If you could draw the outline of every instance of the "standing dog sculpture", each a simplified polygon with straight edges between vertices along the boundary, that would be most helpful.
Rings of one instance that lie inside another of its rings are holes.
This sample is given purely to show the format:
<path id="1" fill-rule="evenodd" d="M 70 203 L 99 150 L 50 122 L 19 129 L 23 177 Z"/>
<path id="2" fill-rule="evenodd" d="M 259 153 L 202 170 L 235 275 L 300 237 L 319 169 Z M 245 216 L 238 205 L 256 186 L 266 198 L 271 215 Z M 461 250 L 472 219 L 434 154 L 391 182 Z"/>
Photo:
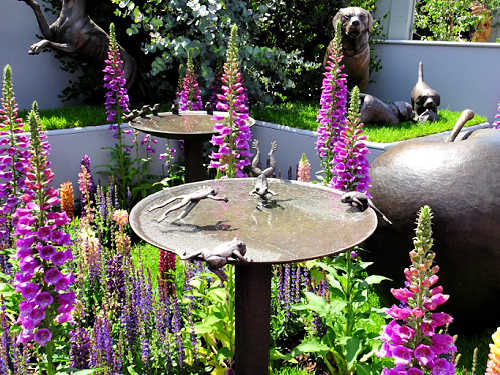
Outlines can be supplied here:
<path id="1" fill-rule="evenodd" d="M 334 27 L 338 19 L 341 21 L 342 38 L 343 62 L 347 74 L 348 88 L 350 91 L 354 86 L 358 86 L 361 92 L 365 92 L 369 79 L 370 48 L 368 42 L 373 23 L 373 18 L 371 14 L 363 8 L 357 7 L 348 7 L 339 10 L 333 19 Z M 329 44 L 322 64 L 326 66 L 329 56 L 334 45 L 334 39 Z"/>
<path id="2" fill-rule="evenodd" d="M 423 79 L 423 65 L 422 61 L 419 61 L 418 70 L 418 80 L 411 92 L 411 102 L 416 115 L 416 121 L 422 122 L 429 121 L 438 121 L 439 117 L 437 114 L 437 109 L 440 104 L 440 96 L 438 92 L 430 87 Z"/>
<path id="3" fill-rule="evenodd" d="M 44 39 L 30 46 L 29 54 L 39 54 L 44 48 L 50 48 L 61 53 L 90 62 L 100 67 L 104 66 L 104 62 L 107 57 L 107 53 L 109 42 L 109 37 L 106 32 L 91 20 L 86 11 L 87 0 L 63 0 L 59 17 L 51 24 L 49 25 L 42 12 L 39 3 L 34 0 L 19 0 L 24 2 L 31 7 L 35 14 L 39 27 Z M 127 82 L 127 88 L 131 87 L 135 81 L 137 66 L 135 59 L 120 46 L 120 56 L 124 63 L 125 78 Z"/>

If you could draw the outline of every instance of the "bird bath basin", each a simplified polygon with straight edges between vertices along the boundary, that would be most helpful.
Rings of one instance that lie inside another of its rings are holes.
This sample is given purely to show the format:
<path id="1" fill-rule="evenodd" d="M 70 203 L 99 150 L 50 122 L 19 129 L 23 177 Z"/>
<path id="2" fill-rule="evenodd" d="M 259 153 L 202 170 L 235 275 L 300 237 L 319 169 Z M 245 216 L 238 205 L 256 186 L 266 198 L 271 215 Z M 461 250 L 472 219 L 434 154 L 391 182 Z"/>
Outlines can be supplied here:
<path id="1" fill-rule="evenodd" d="M 214 133 L 214 116 L 204 111 L 184 111 L 177 114 L 172 114 L 171 112 L 159 113 L 156 115 L 149 115 L 142 117 L 137 117 L 130 121 L 130 126 L 135 129 L 161 138 L 184 140 L 184 151 L 186 166 L 186 182 L 193 182 L 205 179 L 205 175 L 202 163 L 202 152 L 203 142 L 209 140 Z M 255 121 L 249 117 L 249 125 L 252 126 Z M 220 112 L 213 112 L 216 114 L 223 115 L 228 113 Z"/>
<path id="2" fill-rule="evenodd" d="M 257 208 L 258 202 L 249 193 L 255 185 L 255 178 L 209 180 L 182 185 L 153 194 L 139 202 L 131 211 L 130 222 L 135 233 L 149 243 L 182 256 L 187 252 L 216 247 L 237 237 L 246 244 L 246 257 L 249 262 L 236 262 L 235 314 L 236 328 L 236 375 L 268 375 L 270 338 L 269 332 L 271 301 L 271 288 L 272 264 L 297 262 L 337 254 L 362 242 L 373 233 L 377 225 L 376 213 L 370 208 L 362 212 L 348 204 L 340 202 L 341 193 L 322 186 L 286 180 L 268 179 L 271 188 L 275 193 L 276 205 L 271 208 Z M 220 197 L 228 197 L 228 202 L 205 199 L 198 204 L 186 218 L 174 224 L 169 221 L 178 215 L 172 211 L 164 221 L 157 221 L 166 208 L 151 209 L 170 198 L 199 191 L 204 185 L 214 188 Z"/>

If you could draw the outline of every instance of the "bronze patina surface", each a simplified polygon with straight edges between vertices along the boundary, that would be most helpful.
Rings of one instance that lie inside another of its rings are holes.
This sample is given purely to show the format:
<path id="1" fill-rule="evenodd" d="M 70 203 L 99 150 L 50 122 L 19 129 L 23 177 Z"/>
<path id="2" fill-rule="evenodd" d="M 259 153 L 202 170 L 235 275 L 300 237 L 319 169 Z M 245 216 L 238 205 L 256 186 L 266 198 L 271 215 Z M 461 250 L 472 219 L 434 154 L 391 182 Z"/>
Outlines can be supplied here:
<path id="1" fill-rule="evenodd" d="M 256 263 L 279 263 L 296 262 L 334 254 L 350 248 L 366 239 L 375 229 L 377 221 L 375 214 L 372 210 L 360 211 L 340 201 L 341 193 L 316 185 L 276 179 L 267 179 L 275 194 L 276 206 L 266 209 L 257 209 L 258 200 L 248 195 L 254 187 L 256 179 L 252 178 L 243 179 L 225 179 L 205 181 L 174 187 L 149 196 L 137 204 L 131 211 L 130 220 L 133 230 L 146 241 L 158 247 L 175 252 L 180 255 L 205 248 L 215 247 L 236 237 L 245 243 L 247 248 L 246 256 L 249 261 Z M 159 212 L 151 208 L 172 197 L 197 191 L 204 186 L 209 186 L 215 189 L 219 195 L 228 198 L 228 202 L 208 200 L 203 201 L 181 222 L 170 223 L 166 221 L 158 222 Z"/>
<path id="2" fill-rule="evenodd" d="M 40 4 L 34 0 L 22 0 L 32 8 L 44 39 L 30 46 L 29 54 L 37 54 L 46 49 L 51 49 L 56 52 L 90 62 L 96 65 L 100 71 L 104 66 L 104 62 L 107 57 L 109 39 L 108 34 L 93 21 L 89 16 L 87 12 L 87 0 L 62 0 L 61 10 L 58 18 L 51 24 L 49 24 L 42 11 Z M 137 75 L 137 64 L 135 60 L 126 50 L 119 46 L 121 58 L 123 62 L 124 76 L 127 82 L 127 88 L 131 88 L 134 83 Z"/>
<path id="3" fill-rule="evenodd" d="M 269 351 L 271 342 L 270 333 L 272 264 L 302 261 L 338 253 L 359 243 L 372 234 L 377 225 L 377 218 L 372 208 L 362 211 L 348 203 L 341 203 L 341 193 L 318 185 L 268 178 L 267 182 L 276 194 L 273 198 L 277 203 L 269 207 L 261 207 L 261 197 L 254 197 L 249 194 L 256 185 L 256 178 L 244 178 L 203 181 L 174 187 L 152 195 L 139 202 L 131 211 L 130 222 L 133 229 L 144 240 L 158 247 L 175 252 L 179 255 L 202 253 L 213 255 L 209 249 L 223 249 L 224 262 L 235 262 L 235 372 L 239 375 L 269 375 Z M 159 213 L 150 209 L 174 197 L 188 195 L 201 190 L 204 186 L 217 192 L 217 196 L 228 197 L 228 202 L 204 198 L 182 221 L 173 222 L 158 222 Z M 238 250 L 234 257 L 226 256 L 234 254 L 232 250 Z"/>
<path id="4" fill-rule="evenodd" d="M 394 225 L 387 225 L 382 221 L 374 236 L 369 239 L 366 246 L 374 257 L 376 272 L 395 279 L 395 285 L 401 285 L 402 269 L 409 264 L 408 252 L 413 246 L 412 242 L 417 212 L 422 205 L 429 205 L 434 213 L 433 228 L 437 263 L 440 267 L 439 275 L 446 294 L 450 294 L 450 299 L 442 308 L 454 314 L 457 323 L 473 327 L 497 320 L 500 315 L 500 305 L 492 303 L 500 298 L 500 131 L 493 129 L 482 129 L 474 132 L 464 140 L 461 132 L 454 142 L 455 132 L 448 142 L 442 139 L 406 141 L 386 151 L 373 162 L 370 174 L 373 186 L 370 191 L 376 206 L 390 218 Z M 476 318 L 481 312 L 481 324 Z"/>
<path id="5" fill-rule="evenodd" d="M 213 120 L 213 115 L 208 114 L 204 111 L 185 111 L 177 115 L 170 112 L 164 112 L 157 115 L 148 115 L 144 117 L 136 117 L 130 122 L 130 126 L 137 130 L 151 134 L 158 137 L 173 139 L 193 140 L 200 139 L 210 139 L 211 135 L 215 134 L 214 129 L 214 125 L 217 121 Z M 250 118 L 248 121 L 251 127 L 254 123 L 254 120 Z"/>

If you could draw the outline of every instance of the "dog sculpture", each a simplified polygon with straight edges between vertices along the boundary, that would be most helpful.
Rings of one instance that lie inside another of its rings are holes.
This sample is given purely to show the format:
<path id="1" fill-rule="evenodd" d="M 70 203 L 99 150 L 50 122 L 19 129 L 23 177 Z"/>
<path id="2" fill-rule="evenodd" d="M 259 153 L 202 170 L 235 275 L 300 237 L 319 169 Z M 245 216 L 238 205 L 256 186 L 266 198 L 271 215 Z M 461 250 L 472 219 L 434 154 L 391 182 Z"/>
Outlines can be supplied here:
<path id="1" fill-rule="evenodd" d="M 391 103 L 386 103 L 374 96 L 367 94 L 360 94 L 360 121 L 366 124 L 368 123 L 383 124 L 392 124 L 396 125 L 404 121 L 410 121 L 413 117 L 413 111 L 412 107 L 409 103 L 402 101 L 398 101 Z"/>
<path id="2" fill-rule="evenodd" d="M 107 57 L 107 53 L 109 42 L 109 37 L 103 29 L 102 29 L 89 18 L 86 9 L 86 0 L 63 0 L 59 17 L 51 24 L 49 25 L 42 12 L 39 3 L 34 0 L 19 0 L 24 2 L 31 7 L 35 14 L 39 27 L 44 39 L 30 46 L 29 54 L 39 54 L 44 48 L 49 48 L 67 55 L 87 61 L 101 67 L 104 66 L 104 61 Z M 135 59 L 120 46 L 120 56 L 124 63 L 125 78 L 127 82 L 127 88 L 131 87 L 135 81 L 137 66 Z"/>
<path id="3" fill-rule="evenodd" d="M 339 10 L 333 19 L 334 27 L 338 19 L 341 21 L 342 38 L 343 62 L 345 68 L 344 72 L 348 75 L 348 89 L 351 90 L 354 86 L 358 86 L 361 92 L 365 92 L 369 79 L 370 48 L 368 42 L 373 22 L 373 18 L 371 14 L 363 8 L 357 7 L 348 7 Z M 322 65 L 326 66 L 329 56 L 334 45 L 333 39 L 328 46 Z"/>
<path id="4" fill-rule="evenodd" d="M 416 120 L 420 122 L 431 121 L 435 121 L 439 120 L 437 113 L 437 108 L 440 104 L 440 94 L 423 81 L 423 65 L 422 61 L 419 61 L 418 70 L 418 80 L 411 92 L 411 100 L 412 106 L 417 116 Z"/>

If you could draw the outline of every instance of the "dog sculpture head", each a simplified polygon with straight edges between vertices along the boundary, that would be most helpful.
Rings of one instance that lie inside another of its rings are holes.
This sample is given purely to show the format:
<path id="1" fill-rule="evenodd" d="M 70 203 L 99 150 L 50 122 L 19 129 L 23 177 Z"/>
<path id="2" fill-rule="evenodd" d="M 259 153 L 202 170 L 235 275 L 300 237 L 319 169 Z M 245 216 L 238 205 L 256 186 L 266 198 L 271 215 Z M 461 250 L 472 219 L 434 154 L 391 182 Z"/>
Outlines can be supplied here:
<path id="1" fill-rule="evenodd" d="M 333 23 L 334 27 L 338 20 L 341 20 L 342 31 L 344 35 L 352 39 L 356 39 L 372 31 L 373 19 L 371 14 L 366 10 L 362 8 L 358 7 L 348 7 L 346 8 L 341 8 L 333 18 Z"/>

